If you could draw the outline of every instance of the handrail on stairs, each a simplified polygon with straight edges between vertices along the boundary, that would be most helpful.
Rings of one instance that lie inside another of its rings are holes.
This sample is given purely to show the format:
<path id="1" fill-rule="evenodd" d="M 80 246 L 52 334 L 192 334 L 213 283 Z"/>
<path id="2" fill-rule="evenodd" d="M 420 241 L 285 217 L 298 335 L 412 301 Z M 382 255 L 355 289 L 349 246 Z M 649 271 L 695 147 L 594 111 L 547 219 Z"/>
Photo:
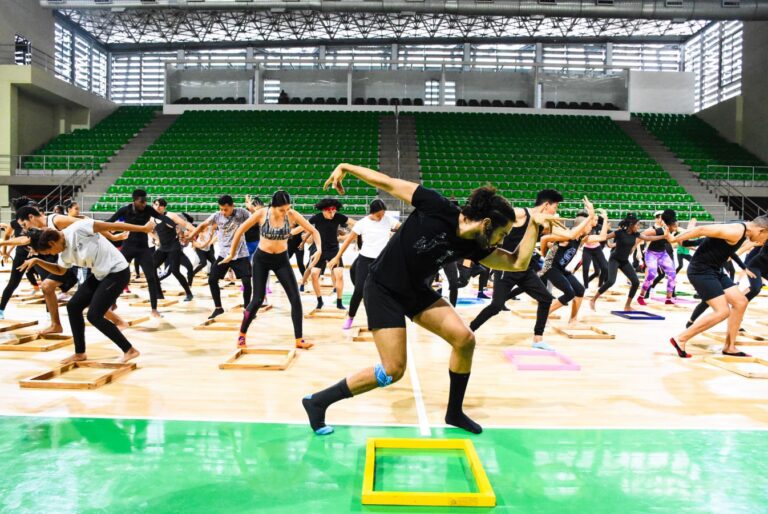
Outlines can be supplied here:
<path id="1" fill-rule="evenodd" d="M 752 200 L 729 181 L 725 179 L 709 179 L 701 180 L 700 178 L 700 183 L 711 193 L 720 198 L 725 198 L 726 205 L 731 209 L 734 204 L 739 206 L 742 218 L 747 219 L 751 219 L 763 215 L 768 214 L 768 211 Z"/>
<path id="2" fill-rule="evenodd" d="M 37 202 L 39 206 L 45 212 L 51 211 L 55 205 L 61 205 L 66 198 L 74 198 L 77 192 L 78 188 L 89 182 L 96 174 L 96 170 L 90 169 L 82 168 L 67 176 L 47 195 Z M 67 194 L 67 189 L 70 192 Z"/>

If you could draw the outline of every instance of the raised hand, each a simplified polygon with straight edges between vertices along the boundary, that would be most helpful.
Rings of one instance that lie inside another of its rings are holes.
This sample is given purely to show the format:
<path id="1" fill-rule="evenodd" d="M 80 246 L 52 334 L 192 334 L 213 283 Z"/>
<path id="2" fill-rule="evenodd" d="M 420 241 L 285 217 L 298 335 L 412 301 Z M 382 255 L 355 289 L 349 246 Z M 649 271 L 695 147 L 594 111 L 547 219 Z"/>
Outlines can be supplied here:
<path id="1" fill-rule="evenodd" d="M 323 190 L 327 190 L 329 187 L 333 187 L 340 195 L 344 195 L 345 191 L 342 182 L 346 174 L 346 173 L 343 169 L 343 164 L 336 167 L 328 179 L 324 182 Z"/>

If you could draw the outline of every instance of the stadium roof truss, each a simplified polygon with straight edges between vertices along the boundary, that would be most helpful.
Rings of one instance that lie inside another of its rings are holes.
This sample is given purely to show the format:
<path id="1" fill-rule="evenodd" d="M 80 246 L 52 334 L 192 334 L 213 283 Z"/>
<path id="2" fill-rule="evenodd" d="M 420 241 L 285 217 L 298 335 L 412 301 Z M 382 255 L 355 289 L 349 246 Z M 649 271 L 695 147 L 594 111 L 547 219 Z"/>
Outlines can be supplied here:
<path id="1" fill-rule="evenodd" d="M 516 17 L 421 13 L 388 13 L 292 11 L 167 9 L 94 9 L 57 11 L 57 15 L 79 26 L 112 51 L 199 46 L 214 47 L 253 45 L 258 46 L 305 46 L 309 44 L 345 44 L 432 43 L 467 42 L 582 42 L 591 41 L 676 42 L 685 41 L 707 26 L 708 20 L 667 20 L 570 18 L 558 17 Z"/>

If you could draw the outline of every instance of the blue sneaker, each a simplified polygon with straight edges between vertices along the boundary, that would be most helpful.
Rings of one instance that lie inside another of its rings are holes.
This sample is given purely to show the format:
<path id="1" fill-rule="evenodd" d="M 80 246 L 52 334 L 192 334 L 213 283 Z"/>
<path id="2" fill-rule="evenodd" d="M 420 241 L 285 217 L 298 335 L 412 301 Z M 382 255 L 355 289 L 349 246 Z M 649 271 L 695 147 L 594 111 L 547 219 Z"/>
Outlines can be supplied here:
<path id="1" fill-rule="evenodd" d="M 542 350 L 547 351 L 555 351 L 554 347 L 543 341 L 538 341 L 540 342 L 534 342 L 532 345 L 533 348 Z"/>

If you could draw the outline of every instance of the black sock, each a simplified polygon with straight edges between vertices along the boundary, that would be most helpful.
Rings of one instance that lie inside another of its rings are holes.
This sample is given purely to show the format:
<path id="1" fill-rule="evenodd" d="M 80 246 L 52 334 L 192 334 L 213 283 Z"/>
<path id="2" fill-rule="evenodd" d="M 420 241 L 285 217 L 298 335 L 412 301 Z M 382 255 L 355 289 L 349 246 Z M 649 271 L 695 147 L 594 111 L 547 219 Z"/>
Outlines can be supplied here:
<path id="1" fill-rule="evenodd" d="M 219 307 L 216 307 L 208 319 L 213 319 L 218 316 L 224 313 L 224 312 L 223 308 Z"/>
<path id="2" fill-rule="evenodd" d="M 325 411 L 330 405 L 343 399 L 353 397 L 347 383 L 346 379 L 342 379 L 340 382 L 328 388 L 303 398 L 302 403 L 308 415 L 311 427 L 315 431 L 325 427 Z"/>
<path id="3" fill-rule="evenodd" d="M 340 309 L 345 309 L 345 307 L 342 302 L 342 299 L 337 299 L 337 308 Z"/>
<path id="4" fill-rule="evenodd" d="M 448 405 L 445 418 L 446 423 L 463 429 L 473 433 L 478 434 L 482 432 L 482 427 L 464 414 L 462 409 L 464 397 L 470 375 L 469 373 L 463 374 L 453 372 L 449 370 L 450 382 L 450 389 Z"/>
<path id="5" fill-rule="evenodd" d="M 323 305 L 324 305 L 322 297 L 318 296 L 317 299 L 317 304 L 316 309 L 322 309 Z"/>

